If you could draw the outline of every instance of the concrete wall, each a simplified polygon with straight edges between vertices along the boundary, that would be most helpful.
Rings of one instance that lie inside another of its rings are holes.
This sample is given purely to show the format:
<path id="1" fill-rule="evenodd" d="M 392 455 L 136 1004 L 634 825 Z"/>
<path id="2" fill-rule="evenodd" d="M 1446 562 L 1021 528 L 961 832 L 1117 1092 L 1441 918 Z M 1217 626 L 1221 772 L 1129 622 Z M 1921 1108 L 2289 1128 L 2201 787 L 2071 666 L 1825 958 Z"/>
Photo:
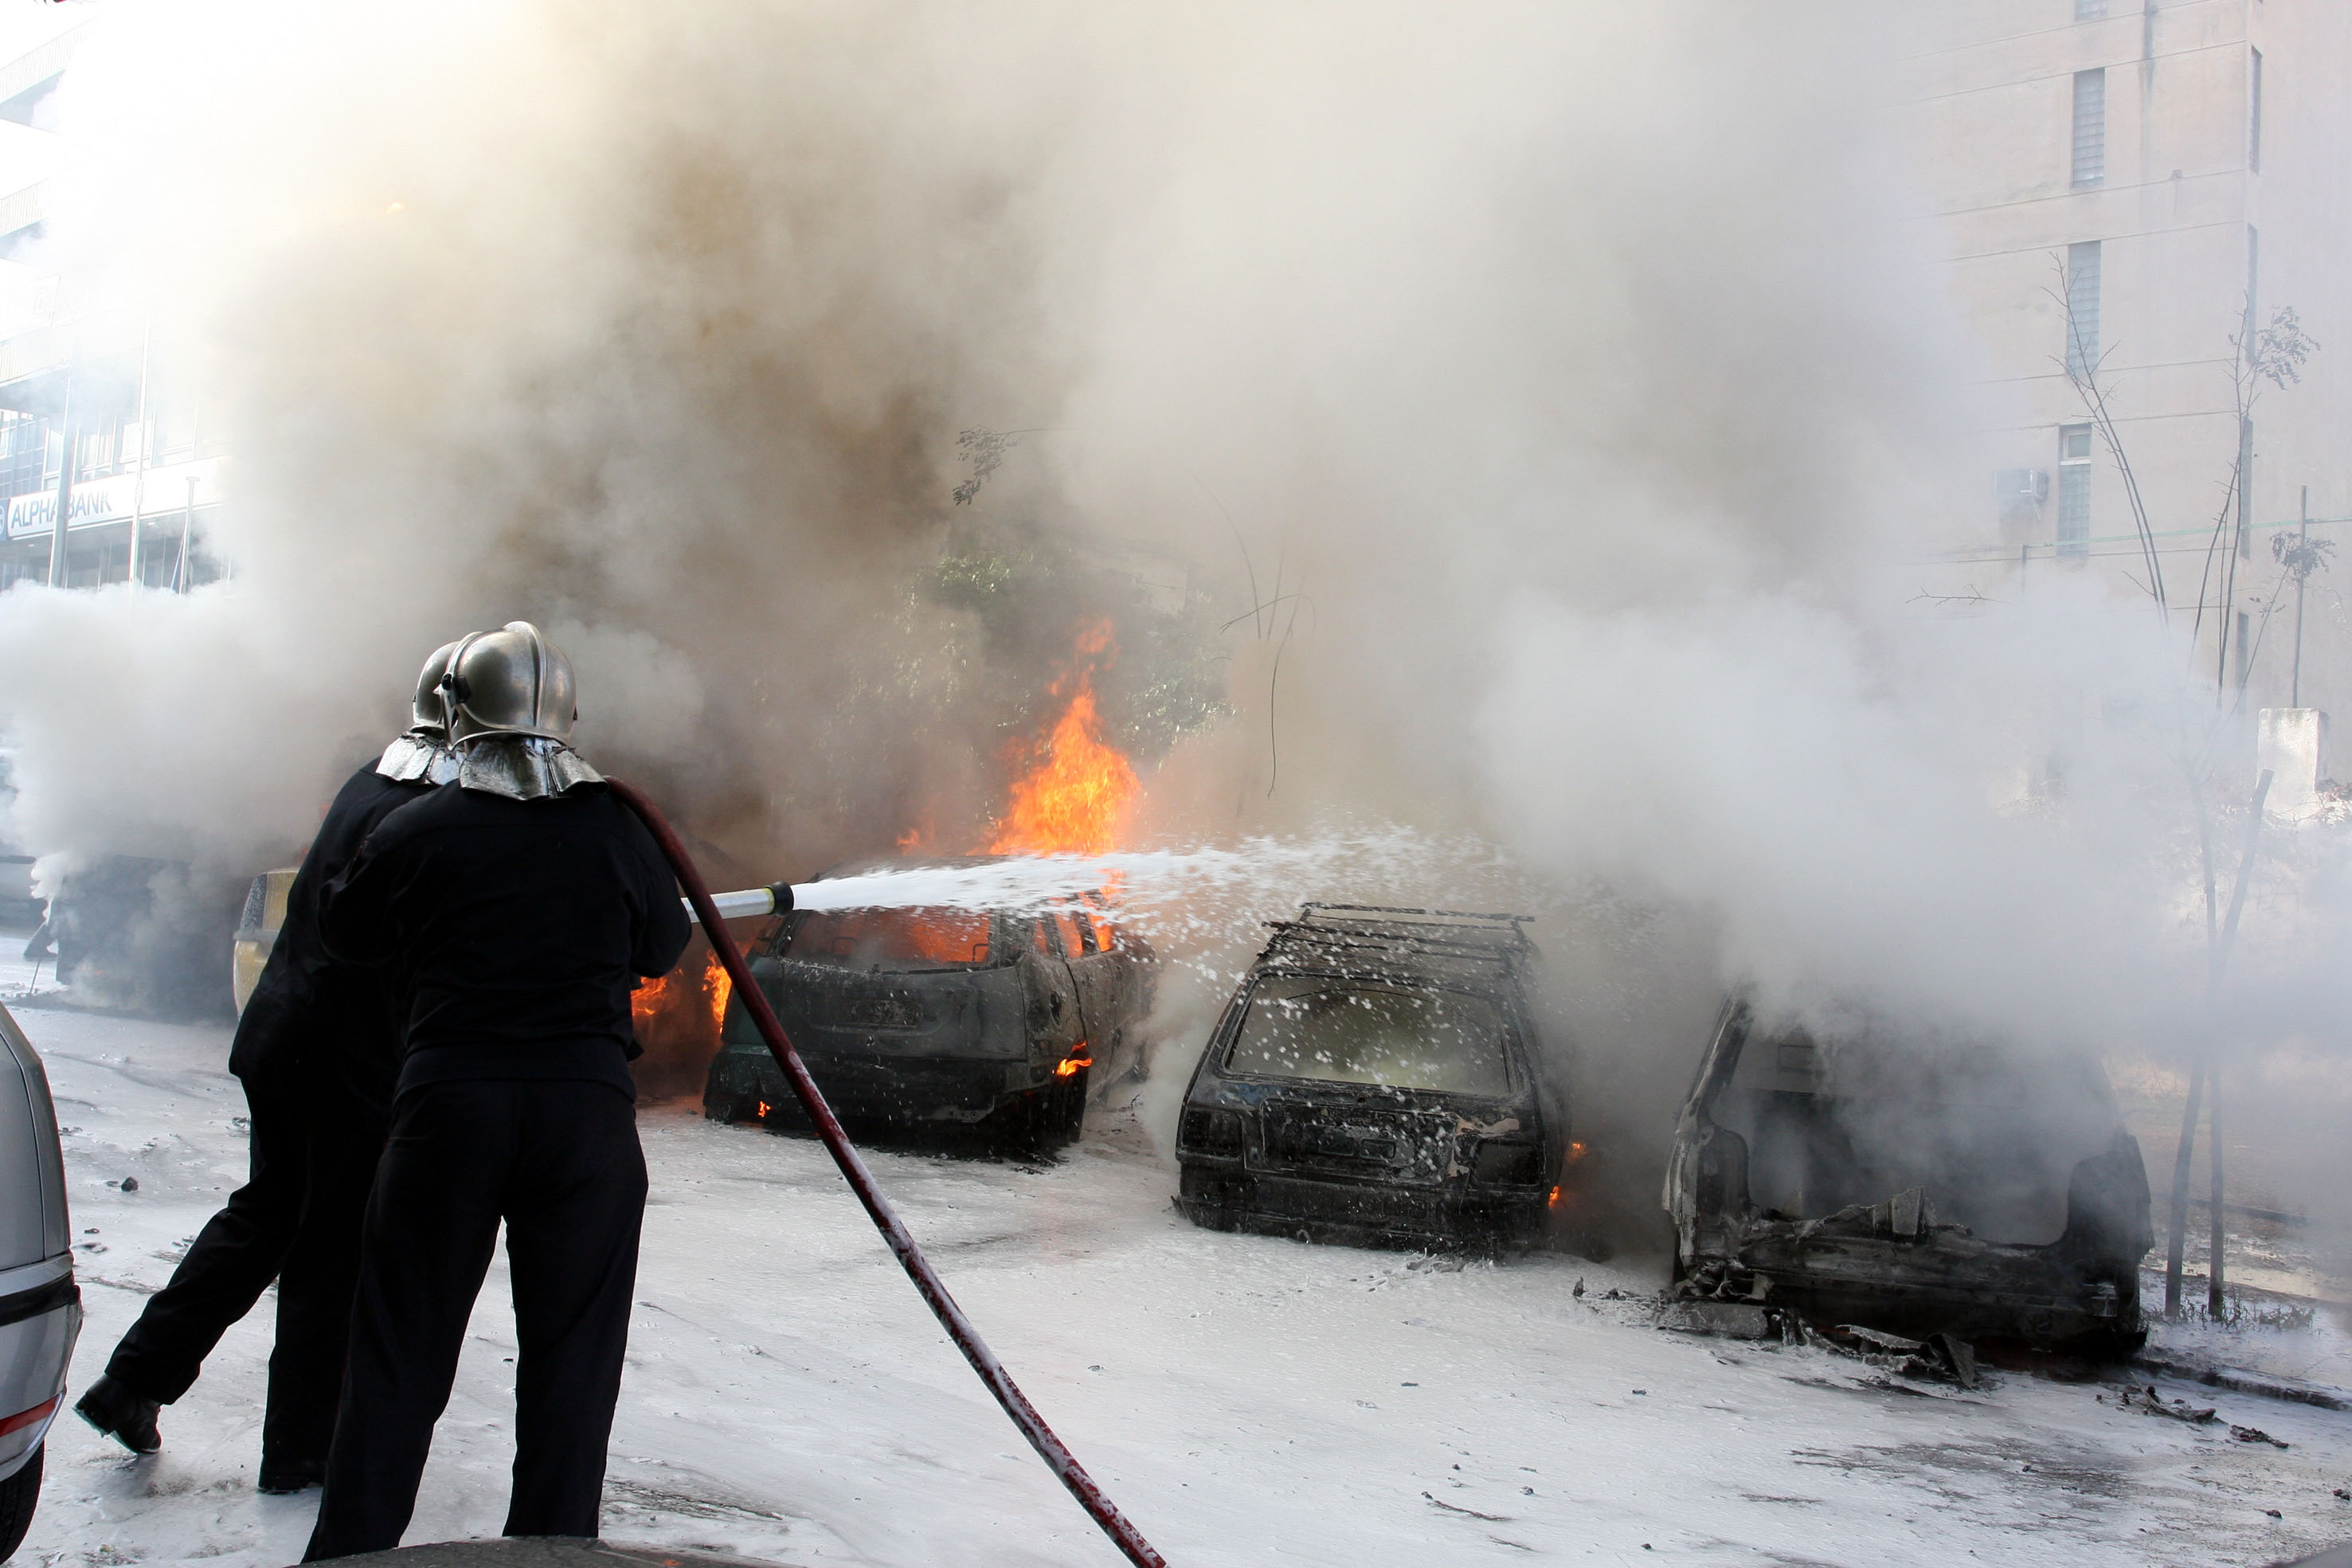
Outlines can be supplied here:
<path id="1" fill-rule="evenodd" d="M 2259 318 L 2287 303 L 2323 346 L 2296 387 L 2263 390 L 2256 413 L 2252 556 L 2240 558 L 2232 594 L 2208 581 L 2205 669 L 2213 668 L 2210 626 L 2242 609 L 2259 624 L 2278 584 L 2267 526 L 2294 519 L 2303 485 L 2327 536 L 2352 534 L 2352 298 L 2345 281 L 2352 246 L 2352 6 L 2342 0 L 2110 0 L 2105 19 L 2076 22 L 2074 0 L 1930 0 L 1904 86 L 1954 298 L 1983 349 L 1994 427 L 1986 433 L 1984 526 L 1978 537 L 1947 542 L 1957 563 L 1987 593 L 2012 585 L 2021 548 L 2025 570 L 2101 573 L 2119 595 L 2140 596 L 2141 557 L 2120 476 L 2103 451 L 2093 464 L 2091 547 L 2082 560 L 2054 559 L 2058 427 L 2087 417 L 2059 367 L 2065 342 L 2061 263 L 2070 242 L 2102 241 L 2101 347 L 2115 413 L 2158 532 L 2170 601 L 2192 611 L 2238 444 L 2231 387 L 2247 280 L 2248 228 L 2260 232 Z M 2352 619 L 2337 591 L 2352 586 L 2352 561 L 2314 580 L 2308 597 L 2302 704 L 2345 710 L 2352 702 Z M 2072 185 L 2074 73 L 2105 69 L 2105 172 L 2097 186 Z M 2254 652 L 2247 706 L 2287 705 L 2292 614 L 2273 616 Z M 2000 514 L 1992 497 L 1992 467 L 2049 470 L 2053 493 L 2038 510 Z M 2264 56 L 2260 170 L 2249 167 L 2251 50 Z"/>

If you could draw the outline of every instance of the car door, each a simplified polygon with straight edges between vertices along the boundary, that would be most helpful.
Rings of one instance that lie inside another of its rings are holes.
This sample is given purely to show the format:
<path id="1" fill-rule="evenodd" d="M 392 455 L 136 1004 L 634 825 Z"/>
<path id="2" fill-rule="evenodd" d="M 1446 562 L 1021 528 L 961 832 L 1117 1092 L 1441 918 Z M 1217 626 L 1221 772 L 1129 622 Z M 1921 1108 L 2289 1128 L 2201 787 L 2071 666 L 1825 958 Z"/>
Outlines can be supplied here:
<path id="1" fill-rule="evenodd" d="M 1027 1024 L 1031 1045 L 1042 1048 L 1045 1054 L 1056 1061 L 1067 1055 L 1069 1047 L 1084 1036 L 1074 974 L 1062 948 L 1062 934 L 1050 914 L 1025 918 L 1029 936 L 1020 961 L 1027 1003 Z"/>

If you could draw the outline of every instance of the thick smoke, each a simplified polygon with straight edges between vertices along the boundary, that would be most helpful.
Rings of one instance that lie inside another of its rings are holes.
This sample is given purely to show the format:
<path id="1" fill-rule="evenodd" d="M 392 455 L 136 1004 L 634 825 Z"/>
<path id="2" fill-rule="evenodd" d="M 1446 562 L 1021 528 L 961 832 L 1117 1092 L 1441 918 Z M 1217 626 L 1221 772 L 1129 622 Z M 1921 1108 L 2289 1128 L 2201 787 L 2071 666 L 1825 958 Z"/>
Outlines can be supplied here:
<path id="1" fill-rule="evenodd" d="M 1727 983 L 1801 1012 L 1844 997 L 2045 1042 L 2175 1053 L 2205 975 L 2197 807 L 2224 839 L 2243 738 L 2184 694 L 2181 632 L 2077 579 L 1961 619 L 1924 601 L 1920 552 L 1988 529 L 1970 431 L 2003 418 L 1955 392 L 1976 378 L 1907 170 L 1896 107 L 1868 96 L 1902 49 L 1882 6 L 1800 5 L 1084 5 L 415 4 L 391 10 L 112 0 L 63 105 L 75 161 L 58 256 L 90 315 L 152 320 L 164 362 L 214 400 L 235 455 L 234 581 L 185 597 L 16 590 L 0 605 L 5 714 L 22 751 L 17 828 L 36 844 L 257 862 L 294 849 L 337 773 L 393 729 L 415 664 L 446 636 L 521 614 L 542 622 L 579 661 L 590 755 L 656 784 L 746 873 L 762 879 L 885 846 L 943 796 L 990 808 L 987 651 L 970 617 L 907 590 L 957 515 L 1118 538 L 1191 559 L 1199 582 L 1246 584 L 1230 635 L 1232 720 L 1186 739 L 1149 780 L 1141 832 L 1177 843 L 1380 821 L 1496 845 L 1548 893 L 1565 1019 L 1601 1109 L 1654 1141 Z M 2313 1037 L 2336 991 L 2296 980 L 2341 963 L 2342 927 L 2263 896 L 2249 914 L 2240 969 L 2272 984 L 2248 1040 Z M 968 515 L 950 506 L 960 430 L 1024 433 Z M 2333 900 L 2343 873 L 2316 848 L 2295 884 Z"/>

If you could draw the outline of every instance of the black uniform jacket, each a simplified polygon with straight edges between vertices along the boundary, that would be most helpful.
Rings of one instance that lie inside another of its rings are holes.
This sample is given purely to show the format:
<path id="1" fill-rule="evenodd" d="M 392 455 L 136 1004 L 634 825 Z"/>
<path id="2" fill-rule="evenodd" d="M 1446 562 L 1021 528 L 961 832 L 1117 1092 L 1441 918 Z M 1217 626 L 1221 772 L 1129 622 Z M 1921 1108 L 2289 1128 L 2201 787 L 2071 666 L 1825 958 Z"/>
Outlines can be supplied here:
<path id="1" fill-rule="evenodd" d="M 290 1085 L 312 1071 L 334 1074 L 370 1105 L 387 1106 L 399 1053 L 397 1016 L 381 971 L 340 960 L 328 953 L 320 934 L 319 908 L 323 887 L 350 865 L 368 834 L 387 814 L 432 790 L 429 783 L 394 781 L 376 774 L 373 758 L 346 780 L 330 807 L 289 891 L 278 937 L 236 1029 L 229 1061 L 231 1071 L 250 1084 L 267 1079 Z"/>
<path id="2" fill-rule="evenodd" d="M 558 797 L 523 801 L 447 785 L 399 809 L 378 824 L 353 863 L 323 892 L 320 925 L 330 952 L 355 963 L 383 965 L 404 1005 L 405 1042 L 397 1088 L 457 1079 L 580 1079 L 600 1081 L 634 1093 L 625 1059 L 633 1042 L 629 994 L 638 978 L 666 974 L 683 954 L 690 931 L 672 875 L 647 831 L 608 789 L 587 785 Z"/>

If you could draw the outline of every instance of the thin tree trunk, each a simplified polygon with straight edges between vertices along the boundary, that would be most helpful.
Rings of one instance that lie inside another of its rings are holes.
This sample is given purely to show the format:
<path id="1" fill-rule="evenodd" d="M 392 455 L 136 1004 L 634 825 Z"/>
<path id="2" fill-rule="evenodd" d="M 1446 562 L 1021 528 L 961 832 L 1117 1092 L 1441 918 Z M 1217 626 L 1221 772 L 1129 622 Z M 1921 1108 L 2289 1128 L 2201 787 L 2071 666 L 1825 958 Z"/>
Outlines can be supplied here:
<path id="1" fill-rule="evenodd" d="M 2209 1040 L 2205 1070 L 2210 1103 L 2209 1113 L 2210 1165 L 2211 1173 L 2209 1280 L 2209 1309 L 2217 1319 L 2221 1312 L 2224 1273 L 2224 1167 L 2221 1145 L 2220 1041 Z M 2274 781 L 2273 769 L 2263 769 L 2250 801 L 2247 837 L 2228 913 L 2210 956 L 2209 1000 L 2218 997 L 2241 921 L 2256 862 L 2268 791 Z M 2182 1222 L 2177 1209 L 2175 1228 Z M 2176 1173 L 2177 1178 L 2185 1177 L 2185 1169 Z"/>
<path id="2" fill-rule="evenodd" d="M 2177 1320 L 2180 1312 L 2190 1169 L 2204 1083 L 2204 1062 L 2201 1056 L 2191 1064 L 2185 1112 L 2173 1170 L 2166 1282 L 2166 1316 Z"/>
<path id="3" fill-rule="evenodd" d="M 2210 1317 L 2218 1323 L 2224 1317 L 2225 1251 L 2224 1166 L 2221 1135 L 2221 1097 L 2218 1057 L 2209 1069 L 2209 1157 L 2210 1172 L 2210 1238 L 2208 1304 Z"/>

